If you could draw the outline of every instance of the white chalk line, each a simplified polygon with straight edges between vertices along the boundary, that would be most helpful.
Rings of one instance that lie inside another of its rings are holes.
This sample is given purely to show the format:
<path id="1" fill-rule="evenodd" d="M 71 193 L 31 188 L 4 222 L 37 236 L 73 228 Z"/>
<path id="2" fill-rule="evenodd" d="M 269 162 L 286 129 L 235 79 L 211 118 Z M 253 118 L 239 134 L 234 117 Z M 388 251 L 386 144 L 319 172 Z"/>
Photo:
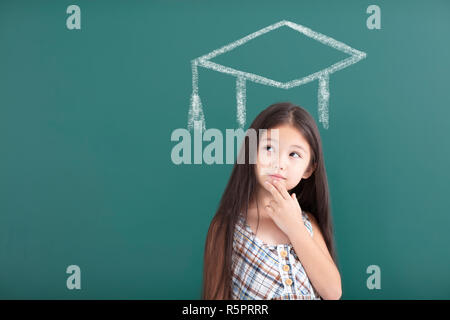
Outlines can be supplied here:
<path id="1" fill-rule="evenodd" d="M 307 83 L 315 80 L 319 80 L 318 98 L 318 106 L 319 120 L 327 130 L 329 126 L 328 115 L 329 87 L 329 75 L 337 71 L 356 63 L 362 59 L 366 58 L 366 53 L 355 49 L 339 41 L 303 26 L 286 20 L 283 20 L 279 22 L 266 27 L 202 56 L 192 60 L 193 93 L 191 97 L 191 106 L 189 114 L 188 128 L 191 129 L 195 120 L 203 121 L 203 131 L 206 127 L 202 107 L 198 91 L 198 66 L 200 66 L 216 71 L 237 77 L 236 91 L 237 101 L 237 121 L 241 129 L 245 123 L 246 111 L 245 102 L 246 98 L 245 89 L 245 82 L 250 81 L 264 85 L 285 89 L 290 89 Z M 211 61 L 209 60 L 242 45 L 249 41 L 278 28 L 282 26 L 287 26 L 309 37 L 335 49 L 351 56 L 326 68 L 305 77 L 287 82 L 279 82 L 259 75 L 237 70 Z"/>

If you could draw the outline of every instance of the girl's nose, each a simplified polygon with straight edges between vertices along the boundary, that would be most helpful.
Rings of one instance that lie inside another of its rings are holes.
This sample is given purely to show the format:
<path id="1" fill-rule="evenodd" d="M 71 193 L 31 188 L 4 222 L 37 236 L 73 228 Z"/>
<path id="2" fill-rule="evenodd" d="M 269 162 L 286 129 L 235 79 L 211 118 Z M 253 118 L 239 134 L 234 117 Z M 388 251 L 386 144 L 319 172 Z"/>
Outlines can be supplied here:
<path id="1" fill-rule="evenodd" d="M 275 169 L 277 169 L 284 170 L 286 167 L 286 159 L 285 161 L 284 157 L 280 156 L 281 157 L 276 157 L 274 165 Z"/>

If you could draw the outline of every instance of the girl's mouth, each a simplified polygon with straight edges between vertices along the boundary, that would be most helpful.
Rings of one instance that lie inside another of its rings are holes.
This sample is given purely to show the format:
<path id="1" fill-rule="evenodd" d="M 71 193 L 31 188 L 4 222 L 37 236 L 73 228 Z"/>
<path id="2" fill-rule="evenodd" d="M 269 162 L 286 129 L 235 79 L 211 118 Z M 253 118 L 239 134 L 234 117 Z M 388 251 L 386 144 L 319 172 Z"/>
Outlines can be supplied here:
<path id="1" fill-rule="evenodd" d="M 287 179 L 282 176 L 277 174 L 274 174 L 269 176 L 275 179 L 284 180 L 285 180 Z"/>

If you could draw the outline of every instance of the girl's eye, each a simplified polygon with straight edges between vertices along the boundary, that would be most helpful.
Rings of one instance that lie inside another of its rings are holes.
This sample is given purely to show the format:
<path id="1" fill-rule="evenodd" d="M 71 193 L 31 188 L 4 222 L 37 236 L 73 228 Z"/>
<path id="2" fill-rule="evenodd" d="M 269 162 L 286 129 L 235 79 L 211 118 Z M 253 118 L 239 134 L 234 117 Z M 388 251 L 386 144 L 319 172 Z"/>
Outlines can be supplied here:
<path id="1" fill-rule="evenodd" d="M 270 151 L 271 150 L 267 150 L 270 149 L 272 148 L 272 146 L 268 145 L 264 147 L 266 151 Z M 298 153 L 294 152 L 292 152 L 291 155 L 293 154 L 297 156 L 298 158 L 302 158 Z"/>

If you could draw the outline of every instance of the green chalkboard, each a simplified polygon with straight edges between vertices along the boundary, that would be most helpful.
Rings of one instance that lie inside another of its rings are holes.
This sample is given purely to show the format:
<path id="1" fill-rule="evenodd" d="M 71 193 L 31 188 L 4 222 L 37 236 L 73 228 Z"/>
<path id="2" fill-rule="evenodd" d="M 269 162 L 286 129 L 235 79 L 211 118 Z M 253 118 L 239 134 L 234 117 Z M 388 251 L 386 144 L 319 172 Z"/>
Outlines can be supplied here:
<path id="1" fill-rule="evenodd" d="M 330 191 L 337 251 L 342 280 L 342 299 L 450 299 L 449 211 L 448 207 L 450 148 L 450 105 L 448 75 L 450 68 L 450 1 L 210 1 L 114 1 L 0 1 L 0 299 L 200 299 L 205 236 L 232 170 L 231 163 L 174 163 L 172 133 L 178 129 L 188 129 L 189 121 L 204 119 L 205 129 L 246 129 L 259 112 L 274 102 L 289 101 L 308 109 L 320 128 Z M 381 288 L 368 288 L 369 266 L 379 266 Z M 69 288 L 70 266 L 77 266 L 81 276 L 79 288 Z"/>

